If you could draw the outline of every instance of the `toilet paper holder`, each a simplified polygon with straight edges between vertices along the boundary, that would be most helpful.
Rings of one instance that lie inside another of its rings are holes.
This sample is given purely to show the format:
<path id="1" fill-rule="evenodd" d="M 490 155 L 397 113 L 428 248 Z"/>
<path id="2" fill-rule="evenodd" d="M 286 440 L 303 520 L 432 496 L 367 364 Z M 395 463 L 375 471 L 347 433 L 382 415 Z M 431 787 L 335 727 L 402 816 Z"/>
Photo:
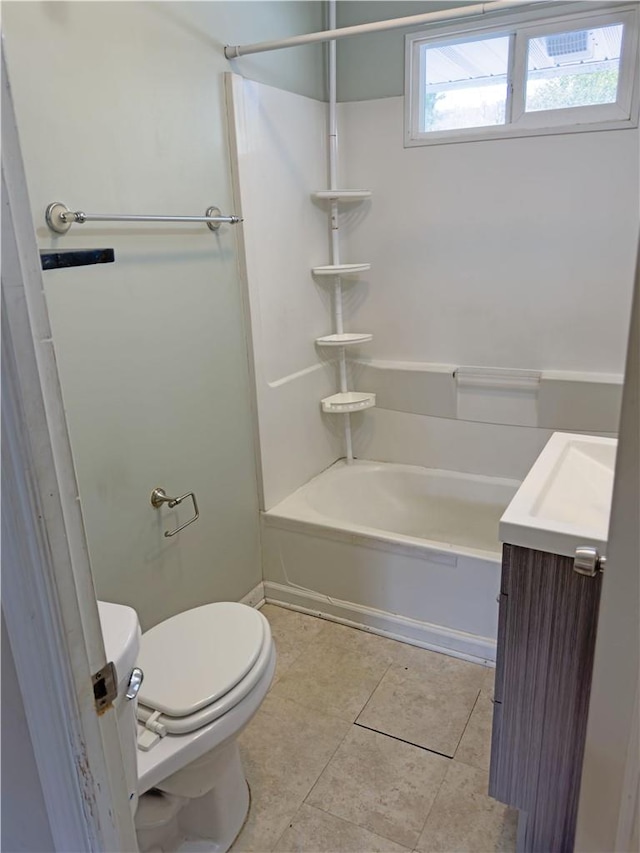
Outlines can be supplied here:
<path id="1" fill-rule="evenodd" d="M 165 531 L 164 536 L 171 537 L 199 519 L 199 510 L 196 497 L 194 492 L 190 492 L 178 497 L 172 497 L 168 496 L 163 488 L 157 487 L 152 491 L 150 500 L 153 507 L 159 509 L 164 503 L 168 504 L 169 508 L 173 508 L 182 503 L 185 499 L 190 497 L 192 499 L 194 511 L 194 516 L 172 531 Z"/>

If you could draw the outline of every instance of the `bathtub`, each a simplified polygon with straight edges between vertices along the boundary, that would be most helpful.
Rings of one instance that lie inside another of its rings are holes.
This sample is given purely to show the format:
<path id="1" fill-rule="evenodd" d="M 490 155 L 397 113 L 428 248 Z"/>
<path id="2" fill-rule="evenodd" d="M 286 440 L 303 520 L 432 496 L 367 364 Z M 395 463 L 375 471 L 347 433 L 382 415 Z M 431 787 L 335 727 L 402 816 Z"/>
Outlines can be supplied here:
<path id="1" fill-rule="evenodd" d="M 341 460 L 262 515 L 263 567 L 267 600 L 466 659 L 485 662 L 495 661 L 501 554 L 497 522 L 519 486 L 519 481 L 419 467 L 357 460 L 350 466 Z"/>

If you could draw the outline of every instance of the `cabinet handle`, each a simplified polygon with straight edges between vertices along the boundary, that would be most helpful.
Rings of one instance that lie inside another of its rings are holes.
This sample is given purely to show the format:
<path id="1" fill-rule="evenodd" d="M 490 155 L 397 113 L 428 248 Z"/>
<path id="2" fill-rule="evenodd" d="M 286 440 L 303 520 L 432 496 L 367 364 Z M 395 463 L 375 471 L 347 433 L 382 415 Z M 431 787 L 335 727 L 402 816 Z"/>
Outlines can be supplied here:
<path id="1" fill-rule="evenodd" d="M 606 564 L 606 557 L 600 555 L 596 548 L 588 546 L 578 546 L 575 551 L 575 555 L 573 568 L 576 573 L 589 577 L 595 577 L 599 572 L 603 572 Z"/>

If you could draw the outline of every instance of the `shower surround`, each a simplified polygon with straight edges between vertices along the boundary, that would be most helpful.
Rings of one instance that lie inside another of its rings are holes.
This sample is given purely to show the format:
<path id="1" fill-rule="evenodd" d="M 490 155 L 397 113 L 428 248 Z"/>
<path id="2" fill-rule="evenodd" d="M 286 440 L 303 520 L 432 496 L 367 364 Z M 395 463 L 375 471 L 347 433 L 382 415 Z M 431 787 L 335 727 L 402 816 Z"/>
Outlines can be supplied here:
<path id="1" fill-rule="evenodd" d="M 479 214 L 442 197 L 446 152 L 402 149 L 401 114 L 394 99 L 339 105 L 341 163 L 338 167 L 338 187 L 367 186 L 374 194 L 339 210 L 344 262 L 372 261 L 343 292 L 344 327 L 371 331 L 374 341 L 348 349 L 347 387 L 376 394 L 376 408 L 351 414 L 354 465 L 346 465 L 342 419 L 322 411 L 321 400 L 335 393 L 339 365 L 333 349 L 313 343 L 333 333 L 331 291 L 310 270 L 327 264 L 331 246 L 326 200 L 316 196 L 327 184 L 328 104 L 228 74 L 226 84 L 235 203 L 245 220 L 238 232 L 255 406 L 255 445 L 259 462 L 264 590 L 270 600 L 455 655 L 488 662 L 495 658 L 500 559 L 496 521 L 554 429 L 612 434 L 617 430 L 621 382 L 614 348 L 595 354 L 572 339 L 579 333 L 569 322 L 576 282 L 567 280 L 565 296 L 554 305 L 553 328 L 564 328 L 564 338 L 539 347 L 550 310 L 531 312 L 527 333 L 512 334 L 499 320 L 514 292 L 514 281 L 530 272 L 509 267 L 504 257 L 474 265 L 472 241 L 491 242 L 485 228 L 473 237 Z M 576 145 L 587 157 L 594 140 L 567 141 L 536 140 L 510 140 L 512 151 L 538 145 L 543 155 L 528 162 L 538 181 L 557 185 L 559 178 L 546 156 L 577 161 Z M 504 158 L 504 149 L 490 151 L 461 145 L 476 165 L 471 189 L 476 197 L 494 158 Z M 619 253 L 627 225 L 603 260 L 617 280 L 624 280 L 626 256 Z M 611 210 L 606 194 L 618 184 L 615 176 L 591 176 L 601 202 Z M 619 287 L 607 322 L 607 341 L 627 305 Z M 506 210 L 499 241 L 509 245 L 509 226 L 521 233 L 519 251 L 525 252 L 524 234 Z M 470 252 L 451 251 L 453 226 L 464 237 Z M 540 296 L 548 301 L 559 289 L 559 282 L 545 280 Z M 486 291 L 484 302 L 470 281 L 470 263 Z M 625 141 L 600 133 L 604 144 L 625 149 Z M 540 218 L 538 194 L 526 216 Z M 426 174 L 441 197 L 426 196 Z M 505 183 L 520 193 L 514 173 Z M 450 267 L 443 266 L 441 243 L 446 249 Z M 528 285 L 520 301 L 533 298 Z M 596 262 L 584 256 L 585 270 Z"/>

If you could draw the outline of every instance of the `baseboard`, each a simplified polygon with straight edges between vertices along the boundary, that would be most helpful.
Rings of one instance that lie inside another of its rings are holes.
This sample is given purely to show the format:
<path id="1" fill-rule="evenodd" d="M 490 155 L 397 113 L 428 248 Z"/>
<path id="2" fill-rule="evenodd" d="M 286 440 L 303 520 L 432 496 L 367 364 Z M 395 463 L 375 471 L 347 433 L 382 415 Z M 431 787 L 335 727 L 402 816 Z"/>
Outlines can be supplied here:
<path id="1" fill-rule="evenodd" d="M 264 583 L 260 582 L 248 593 L 240 600 L 240 603 L 256 608 L 260 608 L 265 602 L 265 590 Z"/>
<path id="2" fill-rule="evenodd" d="M 430 650 L 488 666 L 495 666 L 496 642 L 489 638 L 473 635 L 442 626 L 424 622 L 353 603 L 343 601 L 320 594 L 272 582 L 266 580 L 263 585 L 266 602 L 333 621 Z"/>

